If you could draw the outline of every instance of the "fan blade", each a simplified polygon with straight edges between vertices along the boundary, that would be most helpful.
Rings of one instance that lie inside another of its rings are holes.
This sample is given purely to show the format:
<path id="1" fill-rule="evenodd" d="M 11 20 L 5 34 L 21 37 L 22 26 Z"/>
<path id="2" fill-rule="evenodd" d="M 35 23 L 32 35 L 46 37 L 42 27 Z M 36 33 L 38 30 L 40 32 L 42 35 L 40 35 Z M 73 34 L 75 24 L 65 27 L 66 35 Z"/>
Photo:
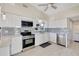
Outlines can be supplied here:
<path id="1" fill-rule="evenodd" d="M 44 11 L 47 11 L 48 7 L 49 6 L 47 6 Z"/>
<path id="2" fill-rule="evenodd" d="M 24 4 L 23 5 L 22 3 L 23 7 L 27 8 L 28 6 Z"/>
<path id="3" fill-rule="evenodd" d="M 48 4 L 40 4 L 37 6 L 48 6 Z"/>
<path id="4" fill-rule="evenodd" d="M 50 3 L 48 4 L 54 5 L 56 3 Z"/>
<path id="5" fill-rule="evenodd" d="M 55 6 L 51 6 L 52 8 L 57 9 L 57 7 Z"/>

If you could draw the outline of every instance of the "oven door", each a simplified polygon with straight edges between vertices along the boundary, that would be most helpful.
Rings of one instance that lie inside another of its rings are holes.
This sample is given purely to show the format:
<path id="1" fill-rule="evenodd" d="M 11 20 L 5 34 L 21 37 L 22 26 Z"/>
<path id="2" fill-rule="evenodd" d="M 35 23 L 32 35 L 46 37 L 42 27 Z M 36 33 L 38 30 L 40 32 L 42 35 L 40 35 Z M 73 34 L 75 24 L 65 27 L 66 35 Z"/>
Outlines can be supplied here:
<path id="1" fill-rule="evenodd" d="M 27 39 L 24 39 L 23 42 L 23 48 L 25 48 L 31 46 L 35 44 L 35 38 L 31 38 Z"/>

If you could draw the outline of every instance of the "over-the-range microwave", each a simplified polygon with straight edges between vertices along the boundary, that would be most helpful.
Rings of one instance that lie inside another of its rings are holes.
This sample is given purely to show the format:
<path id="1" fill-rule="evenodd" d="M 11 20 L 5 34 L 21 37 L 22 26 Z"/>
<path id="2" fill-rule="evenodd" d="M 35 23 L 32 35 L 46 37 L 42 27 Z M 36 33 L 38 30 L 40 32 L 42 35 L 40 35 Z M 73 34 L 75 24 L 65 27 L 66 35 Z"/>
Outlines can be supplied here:
<path id="1" fill-rule="evenodd" d="M 33 22 L 31 21 L 21 21 L 21 26 L 24 27 L 32 27 L 33 26 Z"/>

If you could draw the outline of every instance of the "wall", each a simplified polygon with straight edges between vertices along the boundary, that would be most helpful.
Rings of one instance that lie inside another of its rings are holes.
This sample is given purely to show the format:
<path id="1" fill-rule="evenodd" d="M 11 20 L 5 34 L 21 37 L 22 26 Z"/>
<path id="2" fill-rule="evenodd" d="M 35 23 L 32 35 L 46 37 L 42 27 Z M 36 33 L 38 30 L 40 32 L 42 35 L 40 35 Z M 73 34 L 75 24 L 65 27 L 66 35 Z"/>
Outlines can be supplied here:
<path id="1" fill-rule="evenodd" d="M 70 17 L 77 15 L 79 15 L 79 6 L 76 6 L 65 10 L 61 10 L 61 11 L 55 14 L 50 17 L 51 19 L 55 19 L 54 18 L 58 20 L 63 18 Z"/>
<path id="2" fill-rule="evenodd" d="M 73 40 L 79 41 L 79 21 L 75 21 L 77 22 L 73 22 Z"/>
<path id="3" fill-rule="evenodd" d="M 49 20 L 49 28 L 67 28 L 67 19 L 65 18 L 61 19 L 56 20 L 58 19 L 51 20 L 53 19 Z"/>
<path id="4" fill-rule="evenodd" d="M 73 32 L 75 33 L 79 33 L 79 22 L 77 21 L 78 22 L 73 22 Z"/>

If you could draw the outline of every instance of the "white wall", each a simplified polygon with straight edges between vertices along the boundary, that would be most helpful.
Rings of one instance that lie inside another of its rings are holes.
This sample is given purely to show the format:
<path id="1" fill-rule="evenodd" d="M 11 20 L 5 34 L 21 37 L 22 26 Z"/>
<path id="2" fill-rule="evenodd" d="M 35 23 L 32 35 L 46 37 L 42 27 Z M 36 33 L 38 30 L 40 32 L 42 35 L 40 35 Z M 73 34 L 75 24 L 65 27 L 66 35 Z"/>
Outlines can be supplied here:
<path id="1" fill-rule="evenodd" d="M 59 20 L 56 19 L 52 20 L 51 18 L 49 21 L 49 28 L 67 28 L 67 18 L 62 18 L 64 19 L 57 19 Z"/>
<path id="2" fill-rule="evenodd" d="M 79 21 L 75 21 L 77 22 L 73 22 L 73 40 L 79 41 Z"/>
<path id="3" fill-rule="evenodd" d="M 79 33 L 79 21 L 75 22 L 73 22 L 73 32 L 75 33 Z"/>
<path id="4" fill-rule="evenodd" d="M 59 20 L 63 18 L 74 16 L 79 15 L 79 6 L 74 6 L 74 7 L 64 10 L 62 10 L 58 12 L 57 13 L 52 15 L 50 18 L 50 19 L 54 19 Z"/>

